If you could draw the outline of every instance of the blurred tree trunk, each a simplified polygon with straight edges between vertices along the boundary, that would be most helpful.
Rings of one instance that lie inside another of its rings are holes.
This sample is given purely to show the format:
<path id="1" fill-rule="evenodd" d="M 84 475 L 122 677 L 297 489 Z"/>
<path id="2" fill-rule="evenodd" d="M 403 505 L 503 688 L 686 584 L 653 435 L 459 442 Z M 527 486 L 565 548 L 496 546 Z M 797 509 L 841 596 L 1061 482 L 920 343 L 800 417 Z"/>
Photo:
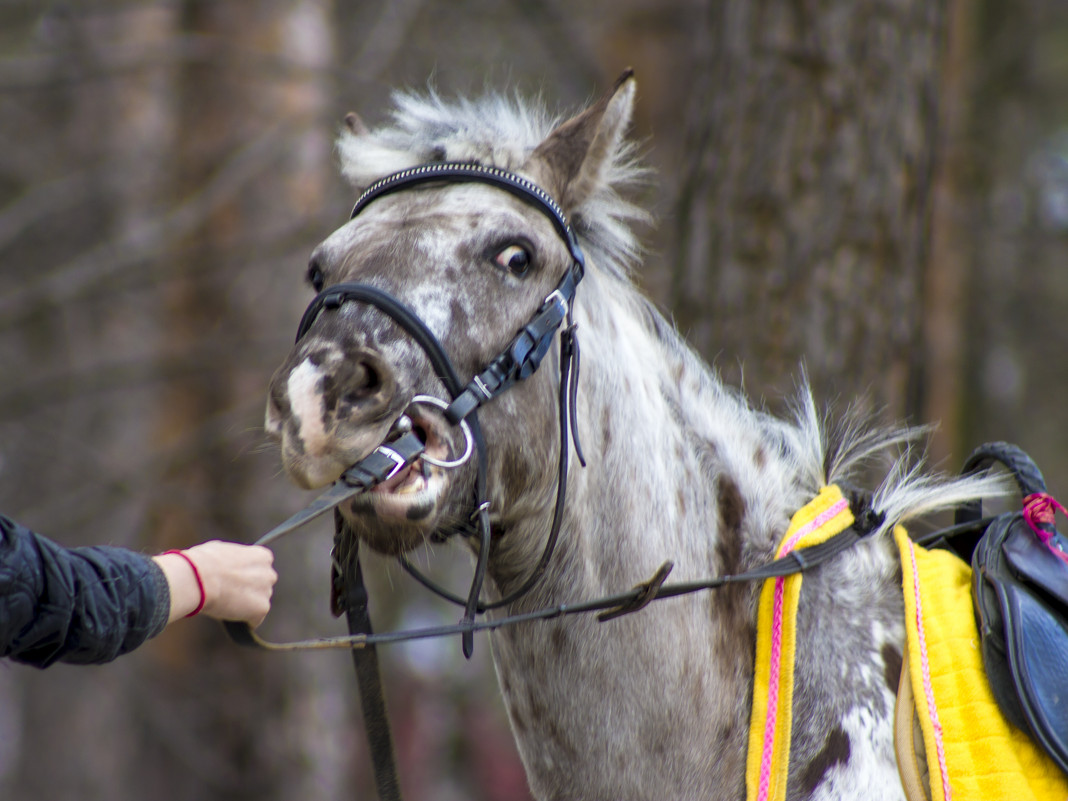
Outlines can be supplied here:
<path id="1" fill-rule="evenodd" d="M 964 440 L 962 423 L 967 401 L 964 393 L 966 308 L 969 280 L 974 274 L 970 244 L 975 221 L 976 201 L 972 188 L 974 151 L 967 146 L 967 126 L 973 112 L 976 6 L 972 0 L 949 0 L 946 49 L 942 69 L 939 136 L 936 144 L 939 154 L 933 201 L 930 255 L 923 288 L 923 324 L 925 353 L 920 413 L 922 421 L 939 425 L 931 440 L 930 460 L 948 470 L 957 470 L 972 447 Z"/>
<path id="2" fill-rule="evenodd" d="M 233 353 L 247 324 L 245 312 L 226 289 L 239 245 L 254 222 L 239 193 L 219 204 L 168 250 L 158 309 L 160 339 L 173 359 L 195 369 L 160 378 L 154 417 L 154 449 L 171 455 L 153 492 L 147 521 L 151 550 L 188 546 L 204 539 L 237 538 L 241 501 L 251 478 L 228 453 L 225 442 L 202 435 L 215 416 L 234 405 Z M 288 778 L 281 763 L 272 764 L 261 751 L 260 727 L 278 719 L 278 677 L 250 653 L 223 653 L 228 644 L 213 630 L 187 624 L 174 627 L 150 648 L 165 694 L 147 713 L 167 733 L 142 759 L 151 762 L 153 775 L 184 777 L 173 797 L 250 799 L 267 796 Z M 186 0 L 176 5 L 175 34 L 180 39 L 210 43 L 209 57 L 182 61 L 173 79 L 174 137 L 169 159 L 170 197 L 194 198 L 249 139 L 255 89 L 234 69 L 219 69 L 226 56 L 219 43 L 240 54 L 253 48 L 255 36 L 267 21 L 260 5 L 239 10 L 232 4 Z M 189 441 L 200 441 L 193 459 L 183 458 Z"/>
<path id="3" fill-rule="evenodd" d="M 1068 493 L 1068 426 L 1065 421 L 1064 385 L 1068 378 L 1068 362 L 1064 357 L 1064 310 L 1068 305 L 1068 273 L 1065 269 L 1065 251 L 1068 246 L 1068 129 L 1065 125 L 1064 85 L 1068 77 L 1065 32 L 1068 28 L 1068 5 L 1050 0 L 975 0 L 976 79 L 965 132 L 969 155 L 968 192 L 971 214 L 962 244 L 974 270 L 964 289 L 965 412 L 960 422 L 961 439 L 973 447 L 983 440 L 1002 439 L 1016 442 L 1027 450 L 1044 472 L 1052 493 Z"/>
<path id="4" fill-rule="evenodd" d="M 851 398 L 864 392 L 896 418 L 917 412 L 921 295 L 931 197 L 944 1 L 912 0 L 875 7 L 846 0 L 809 0 L 805 2 L 730 0 L 708 5 L 706 21 L 698 32 L 691 101 L 686 111 L 688 180 L 681 188 L 671 250 L 672 288 L 669 300 L 681 329 L 719 368 L 726 379 L 742 382 L 754 398 L 788 393 L 803 362 L 819 399 Z"/>
<path id="5" fill-rule="evenodd" d="M 320 125 L 322 67 L 331 58 L 327 3 L 311 0 L 295 4 L 277 0 L 239 5 L 198 0 L 186 0 L 177 6 L 178 40 L 204 44 L 203 56 L 184 61 L 175 77 L 175 140 L 170 154 L 171 196 L 196 199 L 229 171 L 268 176 L 275 192 L 232 191 L 210 207 L 201 222 L 171 246 L 160 294 L 159 318 L 166 351 L 190 368 L 159 382 L 155 432 L 156 449 L 174 455 L 154 495 L 148 521 L 155 549 L 185 546 L 208 538 L 248 539 L 250 522 L 260 519 L 256 489 L 264 478 L 254 462 L 235 459 L 232 442 L 217 436 L 220 420 L 252 399 L 259 418 L 264 377 L 260 362 L 273 356 L 254 352 L 249 332 L 270 330 L 279 323 L 257 309 L 255 283 L 268 280 L 250 247 L 264 231 L 285 231 L 295 207 L 307 216 L 323 198 L 329 147 L 308 148 L 301 127 Z M 332 733 L 306 711 L 320 693 L 338 693 L 338 676 L 318 670 L 317 681 L 302 675 L 307 665 L 292 666 L 235 648 L 215 626 L 176 626 L 152 648 L 167 694 L 153 712 L 180 746 L 157 751 L 155 775 L 181 776 L 180 787 L 169 797 L 187 799 L 333 798 L 345 779 L 346 764 L 321 742 Z M 258 79 L 264 68 L 280 71 L 270 82 Z M 266 52 L 278 53 L 278 61 L 259 61 Z M 326 593 L 325 566 L 319 578 Z M 297 739 L 283 750 L 280 740 Z"/>
<path id="6" fill-rule="evenodd" d="M 169 196 L 199 209 L 200 221 L 170 246 L 159 287 L 158 322 L 162 349 L 179 369 L 158 378 L 153 447 L 167 458 L 146 519 L 154 550 L 187 546 L 208 538 L 249 539 L 265 516 L 257 490 L 267 477 L 255 460 L 235 458 L 234 438 L 221 436 L 225 426 L 235 425 L 234 411 L 251 407 L 255 428 L 245 425 L 245 449 L 256 447 L 266 363 L 277 357 L 258 348 L 257 333 L 269 331 L 290 316 L 265 303 L 255 284 L 272 280 L 263 270 L 264 253 L 285 244 L 278 237 L 318 209 L 329 167 L 329 146 L 303 130 L 320 128 L 323 65 L 331 58 L 327 2 L 265 2 L 248 5 L 187 0 L 175 6 L 175 41 L 191 44 L 191 57 L 180 63 L 173 80 L 173 134 L 168 155 Z M 330 728 L 307 712 L 321 693 L 337 693 L 338 676 L 309 665 L 291 665 L 234 647 L 216 626 L 175 625 L 147 650 L 156 662 L 157 680 L 168 691 L 145 712 L 155 730 L 154 749 L 141 755 L 148 776 L 173 776 L 168 799 L 329 799 L 344 782 L 346 767 L 334 750 L 320 747 L 344 720 Z M 273 190 L 245 192 L 245 184 L 262 178 Z M 288 616 L 285 602 L 273 621 Z M 270 81 L 261 80 L 264 70 L 275 72 Z"/>

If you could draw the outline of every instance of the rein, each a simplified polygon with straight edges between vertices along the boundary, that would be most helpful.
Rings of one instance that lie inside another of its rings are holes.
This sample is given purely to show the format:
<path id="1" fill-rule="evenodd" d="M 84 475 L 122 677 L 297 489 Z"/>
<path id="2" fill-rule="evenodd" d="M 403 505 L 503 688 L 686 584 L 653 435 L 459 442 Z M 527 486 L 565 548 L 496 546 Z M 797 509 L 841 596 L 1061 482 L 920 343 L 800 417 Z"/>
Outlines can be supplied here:
<path id="1" fill-rule="evenodd" d="M 271 651 L 311 650 L 345 648 L 353 651 L 379 796 L 384 801 L 400 798 L 391 738 L 381 691 L 375 645 L 459 634 L 465 658 L 472 656 L 474 634 L 532 621 L 597 611 L 601 622 L 640 610 L 651 602 L 729 585 L 795 574 L 823 563 L 874 531 L 881 521 L 860 499 L 852 502 L 857 523 L 819 545 L 797 550 L 746 572 L 675 584 L 664 584 L 674 564 L 666 561 L 648 580 L 627 591 L 579 603 L 555 605 L 520 614 L 488 619 L 477 616 L 509 605 L 530 591 L 543 576 L 555 550 L 565 508 L 569 449 L 573 442 L 580 463 L 585 464 L 577 433 L 576 406 L 580 355 L 573 310 L 576 291 L 585 269 L 585 260 L 577 239 L 558 204 L 541 188 L 517 174 L 475 164 L 444 163 L 423 165 L 388 176 L 370 186 L 354 204 L 353 218 L 374 200 L 399 190 L 443 182 L 476 182 L 495 186 L 534 206 L 549 218 L 570 252 L 571 266 L 534 314 L 490 364 L 464 385 L 439 340 L 417 314 L 384 290 L 362 283 L 340 283 L 323 289 L 309 304 L 298 326 L 296 342 L 305 337 L 321 314 L 338 311 L 346 302 L 370 303 L 397 323 L 425 352 L 433 369 L 450 396 L 448 401 L 421 395 L 411 401 L 442 407 L 446 420 L 464 431 L 468 450 L 477 453 L 474 513 L 479 543 L 475 569 L 467 596 L 461 597 L 431 581 L 402 556 L 398 560 L 415 579 L 437 595 L 465 609 L 458 624 L 376 634 L 372 631 L 357 544 L 335 507 L 355 495 L 369 491 L 424 456 L 425 445 L 413 431 L 398 432 L 355 465 L 307 507 L 261 537 L 256 543 L 266 545 L 333 509 L 335 519 L 332 601 L 335 614 L 346 613 L 350 635 L 277 643 L 265 641 L 245 623 L 229 621 L 224 624 L 234 642 Z M 480 600 L 491 544 L 485 443 L 476 410 L 537 370 L 558 332 L 560 336 L 559 451 L 556 500 L 551 528 L 537 565 L 515 591 L 493 602 Z M 433 462 L 446 469 L 459 466 L 467 456 L 447 463 Z"/>

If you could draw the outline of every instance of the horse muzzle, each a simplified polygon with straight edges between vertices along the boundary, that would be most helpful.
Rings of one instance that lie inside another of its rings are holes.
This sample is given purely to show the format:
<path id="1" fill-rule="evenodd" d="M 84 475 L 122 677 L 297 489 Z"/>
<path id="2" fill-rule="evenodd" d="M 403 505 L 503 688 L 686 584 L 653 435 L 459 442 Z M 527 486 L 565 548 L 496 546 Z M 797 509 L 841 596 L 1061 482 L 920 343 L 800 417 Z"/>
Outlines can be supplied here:
<path id="1" fill-rule="evenodd" d="M 291 479 L 301 487 L 311 489 L 333 482 L 346 469 L 383 441 L 404 405 L 395 374 L 382 354 L 364 345 L 356 345 L 336 337 L 314 336 L 299 344 L 286 362 L 271 379 L 266 415 L 266 431 L 281 444 L 284 467 Z"/>

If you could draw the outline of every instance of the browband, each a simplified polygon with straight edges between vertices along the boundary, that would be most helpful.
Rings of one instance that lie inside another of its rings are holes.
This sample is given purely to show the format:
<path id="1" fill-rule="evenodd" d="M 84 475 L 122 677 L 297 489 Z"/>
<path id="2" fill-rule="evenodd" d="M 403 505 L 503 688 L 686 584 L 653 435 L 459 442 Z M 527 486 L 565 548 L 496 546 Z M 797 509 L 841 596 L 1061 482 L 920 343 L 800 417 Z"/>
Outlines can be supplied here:
<path id="1" fill-rule="evenodd" d="M 498 168 L 472 163 L 442 162 L 421 165 L 394 173 L 370 185 L 358 198 L 350 215 L 351 220 L 373 200 L 398 190 L 418 184 L 441 181 L 486 183 L 504 190 L 542 210 L 552 222 L 565 242 L 581 276 L 585 266 L 584 256 L 573 231 L 562 209 L 549 193 L 533 182 L 517 174 Z"/>

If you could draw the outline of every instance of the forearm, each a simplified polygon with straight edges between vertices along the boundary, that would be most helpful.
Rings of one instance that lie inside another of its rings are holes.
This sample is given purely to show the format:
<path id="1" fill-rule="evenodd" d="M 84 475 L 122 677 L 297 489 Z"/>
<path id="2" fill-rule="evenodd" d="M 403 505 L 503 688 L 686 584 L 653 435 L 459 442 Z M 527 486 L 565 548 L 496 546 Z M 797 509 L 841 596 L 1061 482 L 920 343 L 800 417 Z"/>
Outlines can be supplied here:
<path id="1" fill-rule="evenodd" d="M 104 663 L 135 648 L 176 619 L 201 611 L 212 618 L 243 621 L 259 626 L 269 610 L 276 575 L 270 549 L 216 540 L 151 558 L 127 549 L 102 546 L 66 549 L 0 515 L 0 655 L 44 668 L 56 661 L 80 663 Z"/>
<path id="2" fill-rule="evenodd" d="M 42 667 L 57 661 L 84 663 L 106 662 L 133 649 L 160 631 L 167 622 L 168 592 L 164 575 L 150 558 L 125 549 L 104 547 L 67 549 L 0 516 L 0 655 Z"/>

